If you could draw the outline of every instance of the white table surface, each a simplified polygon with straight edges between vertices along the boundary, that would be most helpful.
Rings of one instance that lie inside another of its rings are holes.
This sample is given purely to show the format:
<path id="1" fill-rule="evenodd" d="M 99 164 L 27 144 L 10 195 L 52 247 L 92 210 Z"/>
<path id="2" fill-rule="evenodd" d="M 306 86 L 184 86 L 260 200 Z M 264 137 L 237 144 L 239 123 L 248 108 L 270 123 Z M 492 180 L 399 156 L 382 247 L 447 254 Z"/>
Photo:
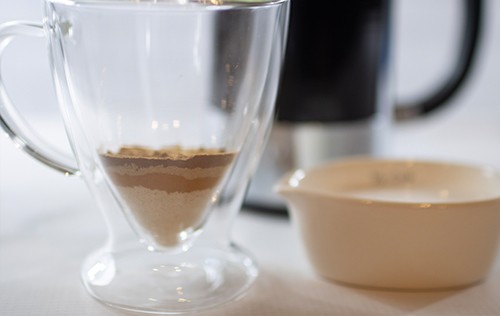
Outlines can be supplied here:
<path id="1" fill-rule="evenodd" d="M 84 183 L 78 178 L 68 178 L 42 165 L 15 148 L 7 138 L 0 137 L 0 315 L 129 315 L 103 305 L 88 296 L 79 280 L 80 264 L 85 256 L 101 244 L 105 237 L 105 227 Z M 411 293 L 374 291 L 344 287 L 318 278 L 312 271 L 305 257 L 296 233 L 287 218 L 243 210 L 233 228 L 233 239 L 247 248 L 257 257 L 261 269 L 259 278 L 246 296 L 239 301 L 199 315 L 482 315 L 500 315 L 500 258 L 486 281 L 476 286 L 457 291 Z M 394 126 L 391 156 L 414 157 L 491 165 L 500 169 L 500 57 L 500 25 L 497 19 L 490 23 L 472 80 L 448 108 L 427 119 Z M 31 117 L 42 134 L 49 137 L 57 144 L 64 143 L 64 133 L 60 124 L 53 116 L 36 114 Z M 494 10 L 496 18 L 500 16 L 499 2 L 490 2 L 489 15 Z"/>
<path id="2" fill-rule="evenodd" d="M 0 315 L 128 315 L 123 312 L 102 305 L 87 295 L 79 279 L 80 264 L 85 256 L 101 244 L 105 237 L 105 229 L 99 213 L 82 181 L 77 178 L 66 177 L 42 165 L 15 148 L 8 139 L 1 137 L 0 145 Z M 239 301 L 199 315 L 441 315 L 500 315 L 500 264 L 496 265 L 492 273 L 485 282 L 473 287 L 458 291 L 415 293 L 373 291 L 344 287 L 318 278 L 312 271 L 306 259 L 295 231 L 287 218 L 243 210 L 240 214 L 233 230 L 234 240 L 247 248 L 258 258 L 261 274 L 247 295 Z M 471 111 L 469 106 L 460 107 L 429 120 L 396 127 L 394 140 L 395 148 L 394 155 L 491 164 L 500 169 L 500 103 L 498 108 L 490 108 L 488 112 Z M 40 125 L 46 134 L 58 139 L 62 133 L 56 121 L 40 117 Z"/>

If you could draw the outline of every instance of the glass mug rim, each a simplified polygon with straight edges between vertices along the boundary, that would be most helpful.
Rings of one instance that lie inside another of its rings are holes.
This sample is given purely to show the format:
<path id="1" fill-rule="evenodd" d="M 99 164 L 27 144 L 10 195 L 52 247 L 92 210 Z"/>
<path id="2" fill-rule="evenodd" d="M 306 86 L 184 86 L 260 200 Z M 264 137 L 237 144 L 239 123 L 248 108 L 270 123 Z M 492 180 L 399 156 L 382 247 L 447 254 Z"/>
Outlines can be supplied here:
<path id="1" fill-rule="evenodd" d="M 263 7 L 279 5 L 291 1 L 289 0 L 42 0 L 47 3 L 67 6 L 90 7 L 95 7 L 97 8 L 111 5 L 116 6 L 134 6 L 134 8 L 144 7 L 165 8 L 189 8 L 213 10 L 225 10 L 229 9 Z"/>

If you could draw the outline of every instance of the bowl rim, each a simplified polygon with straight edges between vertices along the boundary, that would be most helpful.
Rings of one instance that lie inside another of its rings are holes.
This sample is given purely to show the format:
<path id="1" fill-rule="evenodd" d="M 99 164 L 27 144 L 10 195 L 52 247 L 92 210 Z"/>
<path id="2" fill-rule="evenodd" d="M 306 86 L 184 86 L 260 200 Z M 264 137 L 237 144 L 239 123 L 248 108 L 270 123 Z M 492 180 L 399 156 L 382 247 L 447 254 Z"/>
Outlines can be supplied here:
<path id="1" fill-rule="evenodd" d="M 431 202 L 423 200 L 419 202 L 401 201 L 393 201 L 386 199 L 374 199 L 351 196 L 335 192 L 317 191 L 306 188 L 299 188 L 288 183 L 294 176 L 301 178 L 305 177 L 307 173 L 324 169 L 328 169 L 358 165 L 390 164 L 407 165 L 423 165 L 452 168 L 464 168 L 486 174 L 490 177 L 494 177 L 500 179 L 500 171 L 490 165 L 479 165 L 470 163 L 454 162 L 430 159 L 398 158 L 369 157 L 359 156 L 358 157 L 344 158 L 320 164 L 310 168 L 298 168 L 287 173 L 278 181 L 274 187 L 274 191 L 279 194 L 284 192 L 293 193 L 301 192 L 310 195 L 320 197 L 326 197 L 340 201 L 346 202 L 385 206 L 400 206 L 411 207 L 419 209 L 425 209 L 444 208 L 447 206 L 458 206 L 477 205 L 495 202 L 500 202 L 500 186 L 498 192 L 491 197 L 459 200 L 457 201 L 435 201 Z"/>

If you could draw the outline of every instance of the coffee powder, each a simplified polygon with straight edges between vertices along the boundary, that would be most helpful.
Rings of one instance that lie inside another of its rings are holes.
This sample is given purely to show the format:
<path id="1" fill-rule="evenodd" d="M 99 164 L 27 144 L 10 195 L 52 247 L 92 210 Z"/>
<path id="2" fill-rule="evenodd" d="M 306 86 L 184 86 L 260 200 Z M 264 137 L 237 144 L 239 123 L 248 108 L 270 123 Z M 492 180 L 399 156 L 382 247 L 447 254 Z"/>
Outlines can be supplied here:
<path id="1" fill-rule="evenodd" d="M 172 247 L 178 245 L 183 238 L 182 233 L 198 229 L 202 225 L 207 207 L 215 197 L 215 191 L 234 159 L 234 153 L 218 149 L 185 149 L 179 146 L 166 147 L 158 150 L 137 146 L 123 146 L 116 152 L 107 152 L 100 155 L 102 163 L 107 174 L 135 220 L 140 226 L 154 241 L 158 245 L 164 247 Z"/>

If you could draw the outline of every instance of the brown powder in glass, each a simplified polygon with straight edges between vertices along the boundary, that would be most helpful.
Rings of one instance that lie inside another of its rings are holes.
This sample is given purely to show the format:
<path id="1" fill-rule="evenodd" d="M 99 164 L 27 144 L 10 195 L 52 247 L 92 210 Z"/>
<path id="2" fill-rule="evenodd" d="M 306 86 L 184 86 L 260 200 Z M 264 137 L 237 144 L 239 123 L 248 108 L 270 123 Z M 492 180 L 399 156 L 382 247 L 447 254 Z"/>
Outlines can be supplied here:
<path id="1" fill-rule="evenodd" d="M 214 195 L 216 189 L 234 159 L 235 154 L 218 149 L 185 149 L 179 146 L 168 147 L 158 150 L 137 146 L 123 146 L 116 153 L 108 152 L 100 155 L 105 171 L 113 183 L 122 199 L 129 208 L 134 219 L 140 226 L 154 241 L 158 245 L 164 247 L 172 247 L 178 245 L 181 239 L 180 233 L 189 229 L 196 230 L 202 224 L 206 210 Z"/>

